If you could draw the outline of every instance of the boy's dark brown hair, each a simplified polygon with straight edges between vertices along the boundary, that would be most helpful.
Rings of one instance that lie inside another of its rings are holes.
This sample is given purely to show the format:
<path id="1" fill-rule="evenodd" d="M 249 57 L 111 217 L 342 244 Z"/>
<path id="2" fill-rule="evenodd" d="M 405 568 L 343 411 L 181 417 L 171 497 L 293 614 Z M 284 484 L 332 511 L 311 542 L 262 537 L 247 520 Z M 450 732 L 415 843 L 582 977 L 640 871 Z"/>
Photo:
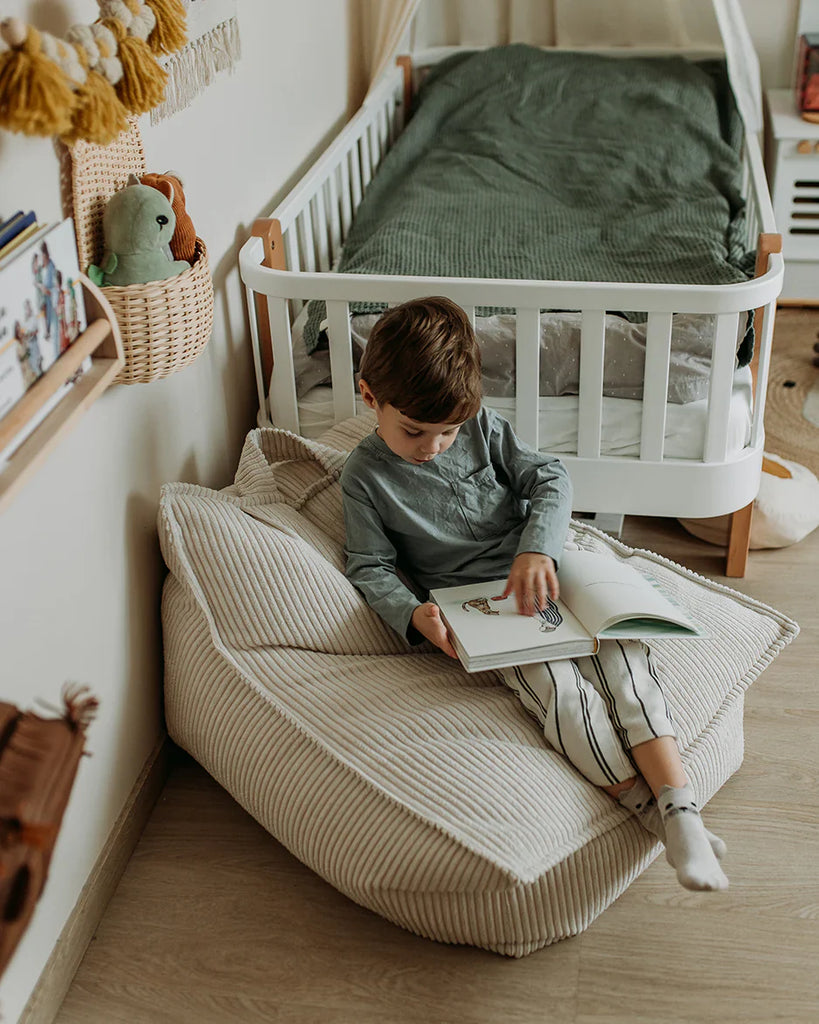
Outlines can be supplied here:
<path id="1" fill-rule="evenodd" d="M 459 306 L 445 297 L 434 296 L 403 303 L 386 311 L 376 323 L 367 342 L 360 366 L 360 373 L 380 405 L 388 403 L 410 418 L 425 423 L 458 423 L 475 416 L 481 406 L 481 353 L 470 320 Z"/>

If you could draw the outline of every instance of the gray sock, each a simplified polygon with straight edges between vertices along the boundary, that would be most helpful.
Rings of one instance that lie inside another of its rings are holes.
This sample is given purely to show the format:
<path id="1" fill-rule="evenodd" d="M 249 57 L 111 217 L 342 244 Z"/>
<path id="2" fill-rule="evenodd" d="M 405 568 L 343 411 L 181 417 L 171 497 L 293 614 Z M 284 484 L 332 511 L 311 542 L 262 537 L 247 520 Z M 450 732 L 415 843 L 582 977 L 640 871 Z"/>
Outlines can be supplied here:
<path id="1" fill-rule="evenodd" d="M 666 835 L 665 841 L 667 860 L 676 871 L 679 882 L 685 888 L 698 891 L 727 889 L 729 882 L 721 868 L 707 835 L 690 784 L 679 788 L 664 786 L 660 791 L 658 804 Z"/>
<path id="2" fill-rule="evenodd" d="M 628 789 L 621 792 L 617 798 L 619 803 L 633 814 L 644 828 L 665 844 L 665 831 L 656 800 L 649 786 L 642 776 L 637 776 L 635 783 Z"/>
<path id="3" fill-rule="evenodd" d="M 656 799 L 646 781 L 642 776 L 637 776 L 635 783 L 628 789 L 621 792 L 618 796 L 618 802 L 635 816 L 643 827 L 666 845 L 666 835 L 665 828 Z M 721 860 L 727 852 L 727 847 L 724 841 L 719 837 L 705 829 L 706 836 L 716 857 Z"/>

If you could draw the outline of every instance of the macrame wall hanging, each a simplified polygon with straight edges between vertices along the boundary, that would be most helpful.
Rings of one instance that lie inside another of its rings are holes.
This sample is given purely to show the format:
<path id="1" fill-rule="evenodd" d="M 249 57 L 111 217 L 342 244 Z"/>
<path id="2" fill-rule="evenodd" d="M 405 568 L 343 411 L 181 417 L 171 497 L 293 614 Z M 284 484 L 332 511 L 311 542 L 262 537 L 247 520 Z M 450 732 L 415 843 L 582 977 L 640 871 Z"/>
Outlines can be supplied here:
<path id="1" fill-rule="evenodd" d="M 237 9 L 237 0 L 182 0 L 186 10 L 188 43 L 176 52 L 160 58 L 160 64 L 168 73 L 165 100 L 151 110 L 151 125 L 155 124 L 188 106 L 199 93 L 210 84 L 214 77 L 221 72 L 234 70 L 241 54 Z"/>
<path id="2" fill-rule="evenodd" d="M 0 128 L 31 135 L 54 136 L 69 144 L 82 140 L 106 146 L 128 127 L 128 118 L 163 107 L 165 116 L 185 106 L 217 72 L 233 65 L 239 54 L 235 0 L 97 0 L 101 17 L 91 25 L 74 25 L 63 39 L 41 31 L 13 17 L 0 23 L 0 36 L 9 49 L 0 53 Z M 189 33 L 188 18 L 195 34 Z M 193 84 L 184 84 L 189 75 Z"/>

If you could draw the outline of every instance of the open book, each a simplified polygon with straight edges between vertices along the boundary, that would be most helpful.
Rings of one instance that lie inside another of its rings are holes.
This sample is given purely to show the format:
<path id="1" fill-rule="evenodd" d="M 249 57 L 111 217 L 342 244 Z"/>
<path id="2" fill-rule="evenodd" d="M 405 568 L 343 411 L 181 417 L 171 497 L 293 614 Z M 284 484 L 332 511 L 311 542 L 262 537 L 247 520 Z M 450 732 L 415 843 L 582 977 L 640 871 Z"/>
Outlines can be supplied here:
<path id="1" fill-rule="evenodd" d="M 560 598 L 532 616 L 519 615 L 514 596 L 500 600 L 506 580 L 433 590 L 429 596 L 440 608 L 454 646 L 464 667 L 471 672 L 595 654 L 601 639 L 700 638 L 707 636 L 690 616 L 659 589 L 659 585 L 630 566 L 605 554 L 567 549 L 561 555 L 559 572 Z"/>

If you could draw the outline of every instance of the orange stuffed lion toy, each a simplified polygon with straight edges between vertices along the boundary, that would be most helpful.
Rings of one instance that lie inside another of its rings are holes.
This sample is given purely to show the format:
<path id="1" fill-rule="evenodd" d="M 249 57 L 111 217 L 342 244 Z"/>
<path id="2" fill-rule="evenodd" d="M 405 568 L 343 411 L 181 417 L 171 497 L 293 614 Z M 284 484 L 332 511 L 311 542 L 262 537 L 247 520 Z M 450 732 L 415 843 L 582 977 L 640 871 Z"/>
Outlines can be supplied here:
<path id="1" fill-rule="evenodd" d="M 170 171 L 163 173 L 146 173 L 139 178 L 141 184 L 152 187 L 160 191 L 170 200 L 176 219 L 176 227 L 170 243 L 171 252 L 175 260 L 185 260 L 193 264 L 195 253 L 196 232 L 186 208 L 182 180 Z"/>

